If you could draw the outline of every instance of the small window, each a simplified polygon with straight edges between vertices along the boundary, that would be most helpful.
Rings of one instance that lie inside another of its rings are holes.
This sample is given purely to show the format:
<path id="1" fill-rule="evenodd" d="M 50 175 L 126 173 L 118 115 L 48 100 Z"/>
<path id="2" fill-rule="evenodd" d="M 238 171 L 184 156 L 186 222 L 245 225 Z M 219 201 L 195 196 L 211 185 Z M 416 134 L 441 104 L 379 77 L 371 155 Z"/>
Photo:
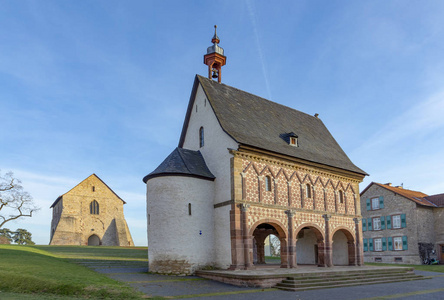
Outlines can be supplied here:
<path id="1" fill-rule="evenodd" d="M 380 238 L 375 238 L 374 241 L 374 251 L 382 251 L 382 239 Z"/>
<path id="2" fill-rule="evenodd" d="M 377 217 L 372 219 L 373 226 L 373 230 L 381 230 L 381 221 L 380 217 Z"/>
<path id="3" fill-rule="evenodd" d="M 374 261 L 377 262 L 382 262 L 382 257 L 375 257 Z"/>
<path id="4" fill-rule="evenodd" d="M 402 262 L 403 261 L 402 257 L 395 257 L 394 260 L 396 262 Z"/>
<path id="5" fill-rule="evenodd" d="M 297 137 L 290 137 L 290 145 L 297 147 L 298 146 L 298 142 Z"/>
<path id="6" fill-rule="evenodd" d="M 98 216 L 99 212 L 99 205 L 97 201 L 95 200 L 93 200 L 90 204 L 90 214 L 97 214 Z"/>
<path id="7" fill-rule="evenodd" d="M 265 187 L 266 191 L 271 191 L 271 180 L 270 176 L 266 176 L 265 179 Z"/>
<path id="8" fill-rule="evenodd" d="M 199 146 L 202 147 L 204 146 L 204 128 L 202 127 L 200 127 L 199 132 Z"/>
<path id="9" fill-rule="evenodd" d="M 92 186 L 92 192 L 95 192 L 95 186 Z"/>
<path id="10" fill-rule="evenodd" d="M 399 215 L 396 215 L 392 216 L 392 221 L 393 227 L 394 229 L 401 228 L 401 216 Z"/>
<path id="11" fill-rule="evenodd" d="M 379 203 L 379 198 L 372 198 L 371 200 L 372 210 L 376 210 L 380 208 Z"/>
<path id="12" fill-rule="evenodd" d="M 402 237 L 395 237 L 393 238 L 394 250 L 399 251 L 399 250 L 403 250 L 403 246 Z"/>
<path id="13" fill-rule="evenodd" d="M 311 198 L 312 197 L 312 193 L 311 186 L 310 184 L 306 184 L 306 196 L 307 198 Z"/>
<path id="14" fill-rule="evenodd" d="M 340 190 L 339 193 L 339 201 L 340 203 L 344 203 L 344 195 L 342 190 Z"/>
<path id="15" fill-rule="evenodd" d="M 188 213 L 191 217 L 192 214 L 191 205 L 191 203 L 188 203 Z"/>

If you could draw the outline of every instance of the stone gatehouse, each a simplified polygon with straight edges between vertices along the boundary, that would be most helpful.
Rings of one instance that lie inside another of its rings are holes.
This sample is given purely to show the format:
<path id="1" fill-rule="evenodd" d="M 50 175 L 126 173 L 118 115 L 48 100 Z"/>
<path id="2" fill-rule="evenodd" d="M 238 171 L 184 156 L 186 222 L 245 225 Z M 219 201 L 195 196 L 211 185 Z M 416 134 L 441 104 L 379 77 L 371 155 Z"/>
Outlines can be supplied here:
<path id="1" fill-rule="evenodd" d="M 196 75 L 178 146 L 156 169 L 143 178 L 147 188 L 147 200 L 149 269 L 153 272 L 176 274 L 191 274 L 197 269 L 210 266 L 227 269 L 250 269 L 265 263 L 264 250 L 264 239 L 272 233 L 280 239 L 281 256 L 280 267 L 285 268 L 295 268 L 299 264 L 310 264 L 325 267 L 336 265 L 361 265 L 363 261 L 362 237 L 359 184 L 367 174 L 352 163 L 330 133 L 317 114 L 313 116 L 262 98 L 221 83 L 221 68 L 225 63 L 224 51 L 218 44 L 220 38 L 215 34 L 203 62 L 208 65 L 208 78 Z"/>
<path id="2" fill-rule="evenodd" d="M 69 191 L 63 195 L 59 196 L 51 206 L 53 210 L 53 215 L 51 226 L 50 245 L 86 245 L 127 246 L 134 246 L 133 241 L 128 226 L 124 217 L 123 206 L 125 202 L 95 174 L 92 174 Z"/>

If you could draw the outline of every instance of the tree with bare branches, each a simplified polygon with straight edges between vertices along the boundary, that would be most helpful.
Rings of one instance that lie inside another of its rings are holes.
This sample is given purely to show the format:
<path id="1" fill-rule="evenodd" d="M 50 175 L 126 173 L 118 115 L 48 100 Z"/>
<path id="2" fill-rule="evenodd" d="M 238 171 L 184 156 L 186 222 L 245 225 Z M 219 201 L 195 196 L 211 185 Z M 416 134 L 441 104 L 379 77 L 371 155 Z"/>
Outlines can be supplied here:
<path id="1" fill-rule="evenodd" d="M 12 172 L 9 172 L 3 175 L 0 172 L 0 228 L 2 228 L 5 223 L 15 220 L 22 217 L 32 217 L 33 212 L 35 212 L 39 209 L 35 204 L 30 194 L 24 190 L 19 179 L 15 178 Z"/>

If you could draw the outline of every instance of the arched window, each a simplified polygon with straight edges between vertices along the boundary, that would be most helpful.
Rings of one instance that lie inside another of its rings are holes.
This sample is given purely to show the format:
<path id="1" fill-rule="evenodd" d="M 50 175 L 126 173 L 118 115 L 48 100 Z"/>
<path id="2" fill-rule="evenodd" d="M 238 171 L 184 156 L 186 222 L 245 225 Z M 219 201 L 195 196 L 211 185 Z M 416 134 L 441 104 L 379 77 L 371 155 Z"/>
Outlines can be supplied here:
<path id="1" fill-rule="evenodd" d="M 190 216 L 192 215 L 191 204 L 192 203 L 188 203 L 188 212 Z"/>
<path id="2" fill-rule="evenodd" d="M 271 191 L 271 180 L 270 176 L 266 176 L 265 179 L 265 187 L 266 191 Z"/>
<path id="3" fill-rule="evenodd" d="M 339 201 L 340 203 L 344 203 L 344 195 L 342 190 L 340 190 L 339 193 Z"/>
<path id="4" fill-rule="evenodd" d="M 90 204 L 90 214 L 97 214 L 98 216 L 99 212 L 99 205 L 97 201 L 95 200 L 93 200 Z"/>
<path id="5" fill-rule="evenodd" d="M 204 146 L 204 128 L 202 127 L 200 127 L 199 132 L 199 146 L 202 147 Z"/>
<path id="6" fill-rule="evenodd" d="M 312 196 L 312 194 L 311 185 L 307 183 L 306 186 L 306 196 L 307 198 L 311 198 Z"/>

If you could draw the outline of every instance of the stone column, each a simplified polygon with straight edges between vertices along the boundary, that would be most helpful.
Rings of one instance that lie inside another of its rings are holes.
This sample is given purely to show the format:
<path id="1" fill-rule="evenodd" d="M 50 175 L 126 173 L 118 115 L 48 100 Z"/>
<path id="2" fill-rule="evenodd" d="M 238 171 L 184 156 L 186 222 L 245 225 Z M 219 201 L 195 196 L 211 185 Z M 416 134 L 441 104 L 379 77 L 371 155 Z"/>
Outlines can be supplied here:
<path id="1" fill-rule="evenodd" d="M 355 230 L 356 234 L 355 239 L 355 257 L 356 255 L 355 264 L 359 266 L 360 266 L 364 265 L 363 256 L 363 249 L 361 243 L 361 231 L 360 226 L 362 218 L 354 218 L 355 226 Z"/>
<path id="2" fill-rule="evenodd" d="M 324 251 L 324 262 L 327 267 L 331 267 L 333 266 L 332 259 L 332 243 L 330 235 L 329 221 L 331 217 L 331 215 L 326 214 L 322 216 L 325 220 L 325 232 Z"/>
<path id="3" fill-rule="evenodd" d="M 288 217 L 288 264 L 289 268 L 296 268 L 297 264 L 296 263 L 296 240 L 294 237 L 294 233 L 293 218 L 296 212 L 293 210 L 287 210 L 286 213 Z"/>
<path id="4" fill-rule="evenodd" d="M 265 264 L 265 238 L 262 236 L 256 238 L 257 254 L 257 264 Z"/>
<path id="5" fill-rule="evenodd" d="M 252 238 L 249 236 L 248 231 L 248 208 L 251 206 L 248 204 L 241 204 L 242 218 L 243 243 L 244 245 L 244 260 L 245 268 L 243 269 L 251 269 L 252 265 L 250 257 L 250 251 L 252 254 Z"/>

